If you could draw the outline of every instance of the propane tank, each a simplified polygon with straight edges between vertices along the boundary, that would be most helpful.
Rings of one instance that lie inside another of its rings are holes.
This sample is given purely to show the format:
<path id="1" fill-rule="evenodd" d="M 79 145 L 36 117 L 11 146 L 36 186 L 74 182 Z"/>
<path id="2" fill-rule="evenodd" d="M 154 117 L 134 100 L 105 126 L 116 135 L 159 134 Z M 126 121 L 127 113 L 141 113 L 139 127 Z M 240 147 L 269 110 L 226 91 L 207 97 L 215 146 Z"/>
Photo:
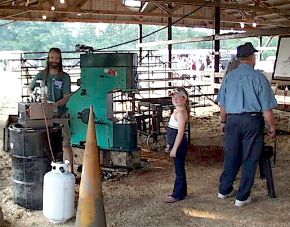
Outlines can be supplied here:
<path id="1" fill-rule="evenodd" d="M 69 161 L 66 160 L 65 163 L 57 163 L 51 162 L 52 170 L 44 175 L 43 198 L 43 213 L 45 217 L 55 224 L 60 223 L 64 223 L 75 215 L 75 176 L 71 173 L 68 172 Z"/>

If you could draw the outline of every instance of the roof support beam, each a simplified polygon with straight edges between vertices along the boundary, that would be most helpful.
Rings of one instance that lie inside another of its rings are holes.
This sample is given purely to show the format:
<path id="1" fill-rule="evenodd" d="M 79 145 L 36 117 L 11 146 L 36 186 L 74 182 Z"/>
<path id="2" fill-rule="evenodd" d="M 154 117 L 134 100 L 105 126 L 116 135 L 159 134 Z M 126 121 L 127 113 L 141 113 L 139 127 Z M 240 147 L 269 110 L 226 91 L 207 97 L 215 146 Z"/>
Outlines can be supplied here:
<path id="1" fill-rule="evenodd" d="M 1 7 L 0 12 L 5 12 L 5 14 L 2 13 L 2 18 L 0 15 L 0 19 L 5 19 L 10 18 L 19 20 L 20 19 L 14 15 L 20 14 L 24 14 L 27 12 L 36 13 L 34 12 L 43 13 L 48 12 L 56 14 L 75 14 L 80 13 L 85 17 L 83 18 L 78 18 L 79 22 L 88 20 L 88 18 L 85 18 L 86 15 L 105 15 L 128 16 L 133 16 L 139 19 L 139 23 L 142 19 L 142 23 L 146 24 L 146 17 L 168 18 L 169 17 L 176 18 L 180 18 L 184 16 L 183 14 L 176 14 L 154 13 L 125 11 L 96 10 L 74 9 L 64 9 L 59 8 L 52 12 L 49 8 L 45 7 L 24 7 L 26 8 L 15 6 L 13 7 Z M 214 18 L 210 17 L 206 18 L 201 15 L 199 16 L 189 16 L 184 19 L 191 20 L 202 20 L 206 22 L 212 22 Z M 279 23 L 264 21 L 263 23 L 262 21 L 258 24 L 269 25 L 290 26 L 290 22 L 288 23 L 283 22 L 283 24 Z M 240 23 L 240 19 L 229 18 L 225 18 L 221 15 L 221 22 Z M 254 20 L 247 20 L 246 23 L 250 23 L 254 22 Z M 125 23 L 124 21 L 120 21 L 120 23 Z M 31 17 L 30 20 L 34 20 Z M 131 23 L 136 23 L 135 21 Z M 46 20 L 49 21 L 49 18 Z M 147 23 L 150 24 L 150 22 Z M 158 24 L 158 22 L 155 23 Z M 65 21 L 67 20 L 62 20 Z"/>
<path id="2" fill-rule="evenodd" d="M 174 40 L 164 41 L 154 42 L 150 42 L 139 44 L 136 45 L 139 47 L 148 47 L 160 45 L 178 44 L 183 43 L 187 43 L 205 41 L 221 40 L 236 39 L 246 38 L 251 37 L 266 36 L 289 35 L 290 33 L 290 28 L 277 28 L 279 29 L 259 30 L 254 30 L 242 33 L 233 33 L 219 34 L 208 36 L 199 37 L 195 37 L 190 39 L 182 40 Z"/>
<path id="3" fill-rule="evenodd" d="M 83 6 L 88 0 L 78 0 L 72 3 L 70 8 L 79 8 Z"/>
<path id="4" fill-rule="evenodd" d="M 245 10 L 270 13 L 280 13 L 284 14 L 289 15 L 289 10 L 287 9 L 267 8 L 257 5 L 253 4 L 253 6 L 250 6 L 246 4 L 236 3 L 224 3 L 215 1 L 205 0 L 193 0 L 195 1 L 189 0 L 141 0 L 141 2 L 163 3 L 172 3 L 186 5 L 200 6 L 206 3 L 207 3 L 206 7 L 215 7 L 219 6 L 222 9 L 234 9 Z"/>
<path id="5" fill-rule="evenodd" d="M 168 14 L 171 14 L 170 9 L 166 6 L 159 3 L 155 3 L 156 6 L 162 11 Z"/>

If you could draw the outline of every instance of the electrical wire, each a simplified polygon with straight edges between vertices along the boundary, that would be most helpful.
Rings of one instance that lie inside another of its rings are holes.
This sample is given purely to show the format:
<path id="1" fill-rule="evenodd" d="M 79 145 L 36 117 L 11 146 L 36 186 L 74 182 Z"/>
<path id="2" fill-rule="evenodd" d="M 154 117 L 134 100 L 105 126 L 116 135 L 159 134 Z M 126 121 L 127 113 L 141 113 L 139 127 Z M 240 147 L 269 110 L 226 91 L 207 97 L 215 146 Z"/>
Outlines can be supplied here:
<path id="1" fill-rule="evenodd" d="M 41 103 L 42 108 L 43 112 L 44 118 L 46 129 L 48 142 L 49 146 L 50 152 L 53 162 L 55 162 L 55 158 L 52 150 L 51 142 L 50 138 L 48 125 L 45 111 L 44 103 Z"/>
<path id="2" fill-rule="evenodd" d="M 198 11 L 208 4 L 210 3 L 210 1 L 206 1 L 203 5 L 200 6 L 196 9 L 185 15 L 172 23 L 171 26 L 175 24 L 192 14 Z M 93 50 L 96 51 L 97 51 L 109 49 L 131 43 L 132 42 L 138 41 L 141 38 L 137 38 L 135 39 L 118 44 L 112 46 L 96 49 Z M 148 34 L 141 37 L 142 39 L 154 34 L 165 29 L 169 27 L 170 26 L 165 26 L 165 27 L 158 29 Z"/>

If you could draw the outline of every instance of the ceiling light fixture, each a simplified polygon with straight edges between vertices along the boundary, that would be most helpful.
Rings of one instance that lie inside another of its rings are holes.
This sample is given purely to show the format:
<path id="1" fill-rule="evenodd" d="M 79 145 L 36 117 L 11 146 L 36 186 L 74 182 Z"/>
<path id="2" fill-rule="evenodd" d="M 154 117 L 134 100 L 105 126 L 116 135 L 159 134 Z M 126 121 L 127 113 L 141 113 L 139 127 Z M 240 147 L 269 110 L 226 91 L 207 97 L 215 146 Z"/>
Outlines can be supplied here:
<path id="1" fill-rule="evenodd" d="M 63 4 L 65 3 L 65 0 L 60 0 L 60 3 Z"/>
<path id="2" fill-rule="evenodd" d="M 55 8 L 52 4 L 51 9 L 53 12 L 55 9 Z"/>
<path id="3" fill-rule="evenodd" d="M 252 26 L 255 28 L 257 25 L 257 23 L 255 22 L 253 22 Z"/>
<path id="4" fill-rule="evenodd" d="M 82 14 L 81 13 L 77 13 L 77 16 L 81 16 Z"/>
<path id="5" fill-rule="evenodd" d="M 42 19 L 45 20 L 47 19 L 47 16 L 46 15 L 42 15 Z"/>
<path id="6" fill-rule="evenodd" d="M 245 23 L 244 22 L 240 22 L 240 27 L 243 29 L 245 27 Z"/>

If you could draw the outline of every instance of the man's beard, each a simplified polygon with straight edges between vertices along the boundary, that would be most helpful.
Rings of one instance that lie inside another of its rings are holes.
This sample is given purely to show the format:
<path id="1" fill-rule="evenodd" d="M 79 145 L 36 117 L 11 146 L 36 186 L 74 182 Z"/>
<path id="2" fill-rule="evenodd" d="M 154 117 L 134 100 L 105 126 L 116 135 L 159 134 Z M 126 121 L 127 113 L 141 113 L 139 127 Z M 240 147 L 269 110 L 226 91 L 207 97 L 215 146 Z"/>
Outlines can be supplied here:
<path id="1" fill-rule="evenodd" d="M 57 63 L 49 62 L 49 68 L 58 69 L 59 69 L 60 65 L 61 64 Z"/>

